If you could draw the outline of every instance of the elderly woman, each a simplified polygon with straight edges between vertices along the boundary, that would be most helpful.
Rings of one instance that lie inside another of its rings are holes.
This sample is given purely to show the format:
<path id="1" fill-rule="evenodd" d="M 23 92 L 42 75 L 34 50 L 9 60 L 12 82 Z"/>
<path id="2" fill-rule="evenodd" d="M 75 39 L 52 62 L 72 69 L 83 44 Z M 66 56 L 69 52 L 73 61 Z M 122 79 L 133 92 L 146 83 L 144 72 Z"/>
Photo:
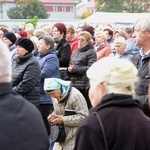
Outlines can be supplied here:
<path id="1" fill-rule="evenodd" d="M 82 121 L 88 114 L 88 108 L 84 97 L 76 88 L 72 87 L 71 82 L 72 81 L 65 81 L 60 79 L 54 78 L 47 78 L 49 79 L 45 79 L 44 90 L 48 93 L 46 94 L 50 94 L 52 97 L 54 108 L 54 109 L 53 113 L 48 116 L 49 123 L 50 122 L 54 124 L 62 124 L 63 122 L 65 129 L 66 133 L 66 137 L 64 142 L 55 142 L 53 149 L 54 150 L 72 150 L 74 149 L 75 141 L 75 136 L 77 129 L 79 125 Z M 69 114 L 69 110 L 71 110 L 75 112 L 73 113 Z"/>
<path id="2" fill-rule="evenodd" d="M 70 80 L 72 81 L 73 86 L 77 88 L 84 96 L 87 102 L 88 106 L 88 108 L 91 108 L 90 99 L 89 101 L 88 92 L 89 81 L 86 75 L 86 72 L 91 65 L 96 61 L 96 54 L 94 50 L 93 45 L 91 43 L 91 38 L 92 38 L 91 34 L 87 31 L 81 31 L 78 35 L 78 49 L 72 53 L 71 57 L 70 66 L 68 67 L 68 71 L 70 76 Z"/>
<path id="3" fill-rule="evenodd" d="M 120 149 L 129 150 L 145 150 L 150 149 L 150 144 L 149 146 L 150 139 L 149 134 L 150 136 L 150 118 L 146 117 L 143 112 L 137 100 L 133 98 L 134 92 L 134 83 L 137 77 L 137 70 L 133 64 L 129 60 L 109 57 L 100 60 L 95 63 L 91 66 L 87 72 L 87 75 L 90 80 L 90 87 L 89 94 L 91 102 L 94 108 L 91 111 L 90 115 L 83 121 L 78 129 L 76 139 L 75 150 L 84 150 L 82 149 L 91 150 L 96 150 L 100 149 L 103 150 L 107 149 L 122 150 Z"/>
<path id="4" fill-rule="evenodd" d="M 41 112 L 47 130 L 48 136 L 50 133 L 49 128 L 49 124 L 47 120 L 48 115 L 53 111 L 53 106 L 51 98 L 48 94 L 45 93 L 44 88 L 44 82 L 45 78 L 49 78 L 54 77 L 58 78 L 59 76 L 59 64 L 54 47 L 54 40 L 52 38 L 45 36 L 41 36 L 39 39 L 39 45 L 38 47 L 39 57 L 36 58 L 38 58 L 41 70 L 40 88 L 40 106 L 39 108 Z"/>
<path id="5" fill-rule="evenodd" d="M 126 39 L 123 37 L 119 37 L 115 39 L 114 42 L 113 46 L 114 48 L 112 54 L 109 55 L 112 56 L 120 58 L 125 58 L 129 59 L 134 55 L 129 51 L 125 51 L 127 46 Z"/>
<path id="6" fill-rule="evenodd" d="M 98 31 L 100 32 L 96 32 L 95 37 L 95 41 L 96 45 L 95 43 L 94 48 L 96 52 L 97 56 L 97 60 L 101 59 L 101 58 L 109 56 L 111 53 L 111 46 L 107 41 L 107 37 L 105 32 L 103 31 Z"/>
<path id="7" fill-rule="evenodd" d="M 39 64 L 36 58 L 33 56 L 32 51 L 34 47 L 34 46 L 31 40 L 27 38 L 19 38 L 16 43 L 16 51 L 12 58 L 12 82 L 13 90 L 17 93 L 21 95 L 36 106 L 38 107 L 39 106 L 40 94 L 40 73 L 41 73 Z"/>

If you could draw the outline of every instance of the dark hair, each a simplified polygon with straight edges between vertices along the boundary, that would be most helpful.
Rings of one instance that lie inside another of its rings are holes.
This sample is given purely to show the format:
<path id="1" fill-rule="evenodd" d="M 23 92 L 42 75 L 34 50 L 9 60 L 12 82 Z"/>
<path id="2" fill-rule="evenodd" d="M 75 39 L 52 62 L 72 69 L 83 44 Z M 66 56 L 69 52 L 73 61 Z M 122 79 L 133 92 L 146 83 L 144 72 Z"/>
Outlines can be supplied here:
<path id="1" fill-rule="evenodd" d="M 88 31 L 91 35 L 93 38 L 94 34 L 94 28 L 92 26 L 86 25 L 82 28 L 82 31 Z"/>
<path id="2" fill-rule="evenodd" d="M 109 29 L 105 28 L 107 29 L 102 30 L 104 31 L 108 31 L 108 33 L 112 38 L 113 36 L 113 30 Z"/>
<path id="3" fill-rule="evenodd" d="M 58 31 L 60 31 L 61 34 L 64 34 L 63 37 L 66 38 L 66 32 L 67 32 L 65 24 L 61 23 L 56 23 L 52 26 L 55 27 L 56 27 Z"/>
<path id="4" fill-rule="evenodd" d="M 50 49 L 51 47 L 53 50 L 54 46 L 54 39 L 51 37 L 45 36 L 41 36 L 37 39 L 41 40 L 39 39 L 43 39 L 44 40 L 46 45 L 50 45 Z"/>

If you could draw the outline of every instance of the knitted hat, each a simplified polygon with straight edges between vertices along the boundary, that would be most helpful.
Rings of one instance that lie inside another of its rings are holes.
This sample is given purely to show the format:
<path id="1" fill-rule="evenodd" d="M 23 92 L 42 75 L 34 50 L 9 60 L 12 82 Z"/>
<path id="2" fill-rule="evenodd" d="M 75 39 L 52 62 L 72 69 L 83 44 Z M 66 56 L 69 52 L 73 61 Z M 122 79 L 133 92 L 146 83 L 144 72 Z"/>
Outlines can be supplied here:
<path id="1" fill-rule="evenodd" d="M 15 43 L 17 39 L 15 34 L 11 32 L 7 32 L 4 34 L 4 38 L 5 37 L 10 40 L 13 44 Z"/>
<path id="2" fill-rule="evenodd" d="M 32 52 L 32 51 L 34 48 L 33 42 L 29 39 L 27 38 L 20 38 L 16 41 L 16 45 L 18 45 L 26 49 L 29 53 Z"/>
<path id="3" fill-rule="evenodd" d="M 27 32 L 23 30 L 21 30 L 17 33 L 22 37 L 27 37 Z"/>

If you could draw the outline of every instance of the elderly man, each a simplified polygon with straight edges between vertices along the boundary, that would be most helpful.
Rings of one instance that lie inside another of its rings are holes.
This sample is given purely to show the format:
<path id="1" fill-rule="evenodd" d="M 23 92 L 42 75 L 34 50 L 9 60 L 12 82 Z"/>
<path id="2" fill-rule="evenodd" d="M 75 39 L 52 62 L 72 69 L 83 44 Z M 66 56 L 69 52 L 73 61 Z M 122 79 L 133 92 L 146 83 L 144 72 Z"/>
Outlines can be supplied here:
<path id="1" fill-rule="evenodd" d="M 135 54 L 131 60 L 137 68 L 138 70 L 138 74 L 139 80 L 137 81 L 135 91 L 136 89 L 136 95 L 137 99 L 139 99 L 143 107 L 143 111 L 144 111 L 146 115 L 150 116 L 150 111 L 148 105 L 148 89 L 150 77 L 149 65 L 150 59 L 150 18 L 144 18 L 137 20 L 137 21 L 135 25 L 134 31 L 135 43 L 136 46 L 140 46 L 141 48 L 139 52 L 140 53 Z"/>
<path id="2" fill-rule="evenodd" d="M 15 150 L 48 150 L 49 144 L 48 138 L 44 124 L 40 113 L 36 107 L 21 96 L 13 92 L 13 90 L 11 84 L 11 73 L 12 75 L 11 62 L 10 53 L 7 46 L 0 39 L 0 115 L 1 113 L 0 122 L 0 145 L 1 149 L 6 150 L 12 149 Z"/>

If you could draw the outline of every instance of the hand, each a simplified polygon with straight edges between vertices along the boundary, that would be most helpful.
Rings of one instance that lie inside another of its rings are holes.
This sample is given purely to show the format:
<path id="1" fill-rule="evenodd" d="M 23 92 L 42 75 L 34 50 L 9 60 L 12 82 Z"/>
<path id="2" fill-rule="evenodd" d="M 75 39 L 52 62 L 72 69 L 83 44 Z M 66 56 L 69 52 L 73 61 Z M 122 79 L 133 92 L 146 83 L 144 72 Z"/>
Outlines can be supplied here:
<path id="1" fill-rule="evenodd" d="M 72 64 L 68 67 L 68 71 L 71 73 L 74 67 L 74 64 Z"/>
<path id="2" fill-rule="evenodd" d="M 63 116 L 62 115 L 50 114 L 47 119 L 48 119 L 48 121 L 55 124 L 59 124 L 63 123 Z"/>

